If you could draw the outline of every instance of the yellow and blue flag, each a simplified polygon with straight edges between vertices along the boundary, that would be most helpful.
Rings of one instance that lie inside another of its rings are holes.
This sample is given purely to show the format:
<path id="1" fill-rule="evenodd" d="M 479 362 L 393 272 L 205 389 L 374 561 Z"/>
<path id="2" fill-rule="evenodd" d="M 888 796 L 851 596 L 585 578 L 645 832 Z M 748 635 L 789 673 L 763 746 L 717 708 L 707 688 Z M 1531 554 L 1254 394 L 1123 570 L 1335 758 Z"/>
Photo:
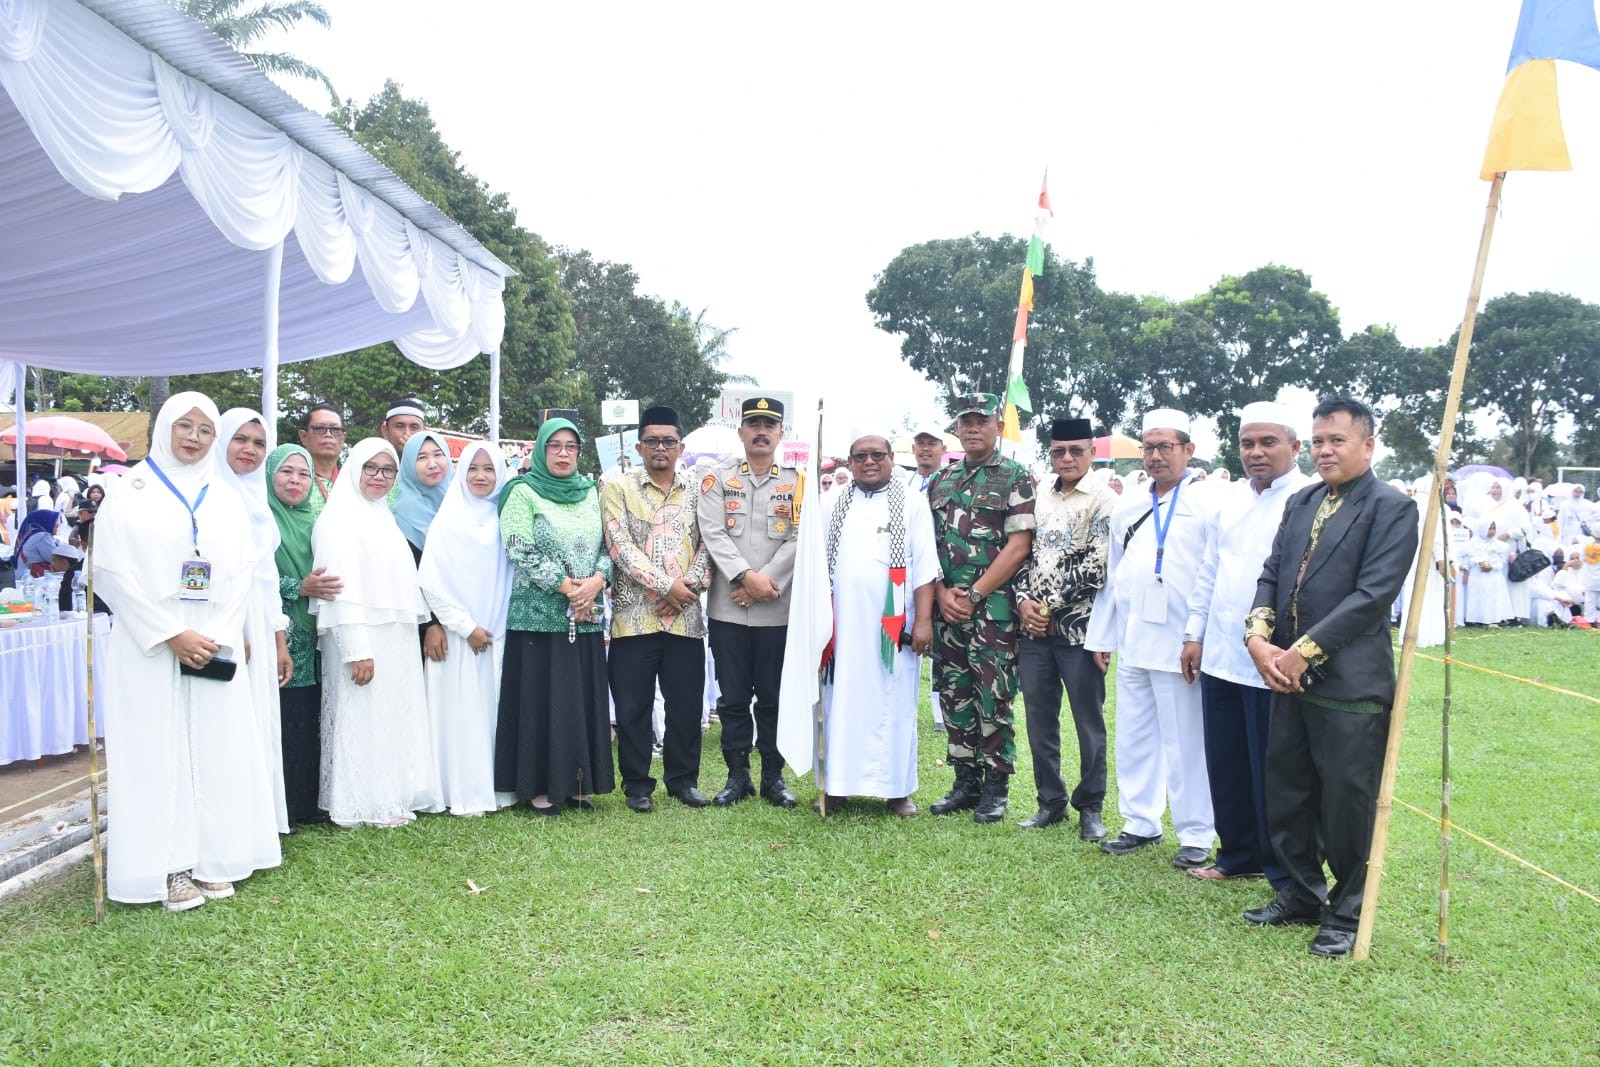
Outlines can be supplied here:
<path id="1" fill-rule="evenodd" d="M 1600 70 L 1600 37 L 1594 0 L 1524 0 L 1511 50 L 1506 79 L 1493 120 L 1481 172 L 1482 179 L 1491 180 L 1497 173 L 1515 170 L 1571 170 L 1571 166 L 1561 122 L 1557 92 L 1555 60 L 1565 60 Z"/>

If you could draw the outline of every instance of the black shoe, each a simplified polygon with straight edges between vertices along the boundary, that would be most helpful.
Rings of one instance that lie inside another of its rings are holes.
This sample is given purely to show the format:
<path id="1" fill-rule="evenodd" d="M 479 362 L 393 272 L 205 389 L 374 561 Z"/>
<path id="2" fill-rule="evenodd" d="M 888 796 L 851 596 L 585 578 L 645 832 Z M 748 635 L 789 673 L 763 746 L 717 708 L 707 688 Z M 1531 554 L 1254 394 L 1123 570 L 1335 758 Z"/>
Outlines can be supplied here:
<path id="1" fill-rule="evenodd" d="M 1356 938 L 1356 932 L 1351 930 L 1322 926 L 1310 944 L 1309 953 L 1328 958 L 1335 958 L 1345 956 L 1353 950 Z"/>
<path id="2" fill-rule="evenodd" d="M 730 775 L 724 788 L 715 795 L 712 802 L 717 806 L 727 807 L 743 799 L 756 795 L 755 787 L 748 770 L 730 769 Z"/>
<path id="3" fill-rule="evenodd" d="M 957 763 L 955 767 L 955 781 L 945 797 L 931 805 L 930 810 L 934 815 L 943 815 L 976 807 L 981 793 L 981 780 L 979 768 L 975 765 Z"/>
<path id="4" fill-rule="evenodd" d="M 781 777 L 775 777 L 763 782 L 761 790 L 761 796 L 774 806 L 781 808 L 792 808 L 797 806 L 797 798 Z"/>
<path id="5" fill-rule="evenodd" d="M 1210 858 L 1208 849 L 1195 846 L 1182 846 L 1178 851 L 1172 861 L 1174 868 L 1187 869 L 1203 867 L 1208 863 Z"/>
<path id="6" fill-rule="evenodd" d="M 687 807 L 696 808 L 701 808 L 709 805 L 712 802 L 692 785 L 676 789 L 669 790 L 669 795 Z"/>
<path id="7" fill-rule="evenodd" d="M 648 813 L 652 811 L 654 806 L 652 797 L 648 795 L 628 795 L 626 799 L 626 805 L 632 811 L 639 813 Z"/>
<path id="8" fill-rule="evenodd" d="M 534 815 L 545 817 L 552 817 L 561 815 L 561 808 L 554 804 L 548 804 L 542 807 L 535 805 L 530 800 L 529 809 Z"/>
<path id="9" fill-rule="evenodd" d="M 1080 826 L 1079 835 L 1081 840 L 1088 842 L 1095 842 L 1102 841 L 1108 835 L 1099 811 L 1081 811 L 1080 816 Z"/>
<path id="10" fill-rule="evenodd" d="M 985 778 L 973 816 L 974 822 L 982 824 L 994 823 L 1003 819 L 1007 810 L 1010 775 L 990 768 L 985 771 Z"/>
<path id="11" fill-rule="evenodd" d="M 577 810 L 592 811 L 596 810 L 596 806 L 592 799 L 585 797 L 570 797 L 565 801 L 565 805 L 570 809 Z"/>
<path id="12" fill-rule="evenodd" d="M 1313 925 L 1320 921 L 1321 903 L 1314 901 L 1309 903 L 1281 892 L 1264 907 L 1247 910 L 1242 914 L 1245 920 L 1254 925 L 1280 926 L 1285 925 Z"/>
<path id="13" fill-rule="evenodd" d="M 1150 837 L 1144 837 L 1124 831 L 1115 838 L 1102 843 L 1100 847 L 1103 852 L 1115 855 L 1123 855 L 1160 844 L 1163 835 L 1157 835 Z"/>
<path id="14" fill-rule="evenodd" d="M 1041 828 L 1065 821 L 1067 817 L 1064 808 L 1056 807 L 1041 807 L 1036 813 L 1019 824 L 1022 828 Z"/>

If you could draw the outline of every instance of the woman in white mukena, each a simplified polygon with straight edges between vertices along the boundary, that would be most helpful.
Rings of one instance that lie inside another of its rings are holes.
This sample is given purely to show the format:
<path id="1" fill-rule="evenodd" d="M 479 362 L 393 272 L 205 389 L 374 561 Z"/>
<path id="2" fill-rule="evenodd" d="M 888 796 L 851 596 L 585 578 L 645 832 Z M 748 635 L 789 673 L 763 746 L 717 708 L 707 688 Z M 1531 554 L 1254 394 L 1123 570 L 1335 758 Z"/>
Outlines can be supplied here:
<path id="1" fill-rule="evenodd" d="M 265 460 L 274 447 L 274 435 L 260 414 L 247 408 L 234 408 L 222 413 L 218 437 L 218 467 L 223 479 L 232 486 L 245 505 L 257 559 L 255 570 L 256 589 L 250 600 L 245 635 L 251 650 L 248 664 L 253 704 L 274 796 L 274 809 L 279 833 L 290 832 L 284 789 L 279 689 L 294 674 L 285 634 L 287 620 L 281 608 L 275 556 L 281 537 L 268 501 Z"/>
<path id="2" fill-rule="evenodd" d="M 417 645 L 417 625 L 428 618 L 412 553 L 385 500 L 398 474 L 398 457 L 392 446 L 381 438 L 367 438 L 354 446 L 313 530 L 314 565 L 343 578 L 343 588 L 334 599 L 311 601 L 310 610 L 316 616 L 323 663 L 322 765 L 320 803 L 333 822 L 343 826 L 397 826 L 411 821 L 418 810 L 439 810 L 440 803 L 429 738 L 421 661 Z"/>
<path id="3" fill-rule="evenodd" d="M 496 446 L 480 441 L 467 444 L 457 462 L 455 476 L 430 526 L 418 576 L 427 603 L 450 637 L 443 661 L 426 660 L 423 665 L 432 740 L 444 802 L 454 815 L 478 815 L 515 803 L 515 794 L 494 792 L 494 754 L 500 684 L 508 610 L 514 574 L 501 540 L 498 498 L 507 473 Z"/>
<path id="4" fill-rule="evenodd" d="M 107 879 L 110 898 L 125 903 L 163 902 L 170 910 L 184 910 L 233 895 L 233 883 L 281 861 L 269 776 L 251 700 L 244 631 L 256 564 L 250 519 L 242 502 L 219 475 L 219 413 L 210 399 L 198 392 L 173 395 L 157 415 L 149 458 L 135 466 L 108 497 L 96 520 L 97 589 L 117 615 L 105 662 L 106 758 L 117 767 L 109 795 L 111 816 Z M 251 651 L 271 656 L 271 647 Z"/>

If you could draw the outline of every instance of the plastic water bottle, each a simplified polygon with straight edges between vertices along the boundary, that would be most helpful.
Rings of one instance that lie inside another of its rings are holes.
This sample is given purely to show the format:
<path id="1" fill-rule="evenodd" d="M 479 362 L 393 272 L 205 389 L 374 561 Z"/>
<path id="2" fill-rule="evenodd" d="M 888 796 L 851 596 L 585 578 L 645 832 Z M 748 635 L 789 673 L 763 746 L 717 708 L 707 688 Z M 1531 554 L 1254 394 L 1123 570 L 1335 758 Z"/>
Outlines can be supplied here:
<path id="1" fill-rule="evenodd" d="M 44 579 L 45 592 L 44 605 L 44 616 L 46 621 L 54 623 L 60 620 L 59 596 L 62 579 L 59 573 L 52 572 L 46 575 Z"/>
<path id="2" fill-rule="evenodd" d="M 87 595 L 87 586 L 85 574 L 80 570 L 74 575 L 72 587 L 72 610 L 80 615 L 86 613 Z"/>

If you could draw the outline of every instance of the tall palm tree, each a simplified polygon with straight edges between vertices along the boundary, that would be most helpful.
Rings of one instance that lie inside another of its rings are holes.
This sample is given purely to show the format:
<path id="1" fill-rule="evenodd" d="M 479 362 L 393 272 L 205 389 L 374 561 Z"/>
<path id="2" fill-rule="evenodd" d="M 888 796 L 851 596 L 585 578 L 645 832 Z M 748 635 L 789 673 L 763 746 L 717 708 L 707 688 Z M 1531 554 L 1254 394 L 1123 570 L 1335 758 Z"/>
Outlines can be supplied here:
<path id="1" fill-rule="evenodd" d="M 329 77 L 317 67 L 291 54 L 280 52 L 253 52 L 248 50 L 253 43 L 272 31 L 292 29 L 303 20 L 310 20 L 325 28 L 331 26 L 331 17 L 323 6 L 313 0 L 289 0 L 277 3 L 266 0 L 252 10 L 240 10 L 244 0 L 172 0 L 177 8 L 202 23 L 254 65 L 268 74 L 282 74 L 321 82 L 330 94 L 334 106 L 338 106 L 339 100 Z"/>
<path id="2" fill-rule="evenodd" d="M 310 20 L 325 28 L 331 26 L 331 17 L 323 6 L 313 0 L 292 0 L 276 3 L 266 0 L 252 10 L 240 10 L 244 0 L 171 0 L 176 8 L 204 25 L 259 69 L 268 74 L 280 74 L 318 81 L 326 88 L 335 108 L 340 102 L 330 78 L 322 70 L 300 58 L 284 52 L 254 52 L 246 49 L 270 31 L 291 29 L 304 20 Z M 170 395 L 170 382 L 167 376 L 150 377 L 150 409 L 157 413 Z"/>

